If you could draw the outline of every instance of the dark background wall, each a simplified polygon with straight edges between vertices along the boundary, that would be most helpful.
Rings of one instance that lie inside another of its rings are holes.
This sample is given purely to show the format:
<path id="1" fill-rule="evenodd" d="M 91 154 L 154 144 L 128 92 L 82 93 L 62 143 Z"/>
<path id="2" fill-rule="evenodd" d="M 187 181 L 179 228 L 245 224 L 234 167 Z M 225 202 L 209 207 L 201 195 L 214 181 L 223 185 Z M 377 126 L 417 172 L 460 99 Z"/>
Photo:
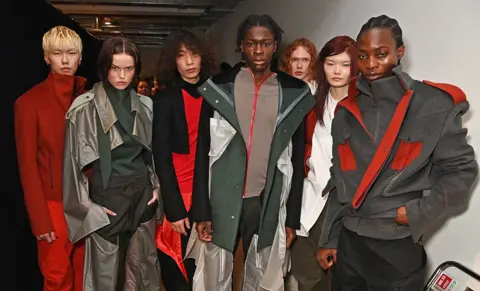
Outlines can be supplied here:
<path id="1" fill-rule="evenodd" d="M 43 0 L 24 0 L 20 1 L 4 0 L 0 14 L 5 25 L 1 35 L 3 51 L 1 55 L 2 86 L 4 90 L 1 97 L 2 103 L 1 107 L 2 135 L 0 141 L 3 168 L 1 178 L 6 180 L 1 185 L 0 192 L 2 196 L 2 225 L 8 225 L 5 231 L 8 239 L 2 240 L 11 244 L 2 244 L 5 257 L 0 265 L 4 268 L 8 268 L 11 275 L 1 275 L 9 277 L 2 281 L 0 289 L 4 290 L 27 291 L 42 291 L 42 278 L 37 266 L 36 251 L 36 240 L 31 233 L 23 202 L 23 195 L 19 180 L 14 137 L 13 110 L 15 100 L 30 88 L 46 78 L 49 70 L 44 61 L 42 47 L 42 35 L 51 28 L 58 25 L 64 25 L 76 31 L 83 40 L 83 59 L 77 75 L 85 77 L 89 80 L 88 86 L 97 81 L 95 69 L 96 59 L 101 45 L 100 41 L 89 34 L 69 18 Z M 15 216 L 14 228 L 15 240 L 12 241 L 10 227 Z"/>

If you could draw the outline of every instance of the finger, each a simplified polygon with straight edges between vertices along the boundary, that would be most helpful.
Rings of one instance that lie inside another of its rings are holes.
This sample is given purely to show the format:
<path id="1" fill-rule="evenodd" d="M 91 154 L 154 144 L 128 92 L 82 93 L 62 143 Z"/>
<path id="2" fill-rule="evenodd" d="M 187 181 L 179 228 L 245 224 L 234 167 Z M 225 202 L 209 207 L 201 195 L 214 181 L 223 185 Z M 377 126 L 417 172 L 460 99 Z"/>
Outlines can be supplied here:
<path id="1" fill-rule="evenodd" d="M 46 237 L 46 241 L 49 243 L 51 243 L 53 240 L 50 235 L 51 234 L 47 234 Z"/>
<path id="2" fill-rule="evenodd" d="M 42 236 L 40 235 L 35 237 L 38 239 L 36 240 L 42 240 Z"/>
<path id="3" fill-rule="evenodd" d="M 190 229 L 190 223 L 188 218 L 189 217 L 185 218 L 185 224 L 187 229 Z"/>
<path id="4" fill-rule="evenodd" d="M 55 234 L 55 232 L 51 232 L 50 235 L 50 236 L 52 240 L 56 240 L 57 238 Z"/>
<path id="5" fill-rule="evenodd" d="M 179 226 L 179 232 L 180 234 L 185 235 L 187 234 L 185 230 L 185 227 L 182 221 L 181 224 Z"/>
<path id="6" fill-rule="evenodd" d="M 333 258 L 333 261 L 332 259 L 333 263 L 336 263 L 337 261 L 337 253 L 336 252 L 332 254 Z"/>
<path id="7" fill-rule="evenodd" d="M 148 206 L 154 203 L 157 199 L 156 195 L 153 195 L 152 199 L 149 200 L 147 204 L 147 206 Z"/>
<path id="8" fill-rule="evenodd" d="M 112 216 L 116 216 L 116 213 L 115 213 L 107 208 L 103 207 L 105 208 L 103 208 L 106 213 Z"/>

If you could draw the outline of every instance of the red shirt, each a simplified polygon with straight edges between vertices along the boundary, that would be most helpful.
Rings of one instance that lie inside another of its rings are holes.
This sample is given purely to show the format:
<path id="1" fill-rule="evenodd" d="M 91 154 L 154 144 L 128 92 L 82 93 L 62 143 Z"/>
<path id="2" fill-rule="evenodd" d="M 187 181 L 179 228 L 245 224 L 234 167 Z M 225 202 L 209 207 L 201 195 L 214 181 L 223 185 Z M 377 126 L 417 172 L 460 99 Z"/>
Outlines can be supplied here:
<path id="1" fill-rule="evenodd" d="M 179 187 L 181 194 L 189 194 L 192 192 L 193 184 L 193 179 L 196 150 L 198 131 L 200 112 L 203 99 L 202 97 L 195 98 L 190 95 L 186 90 L 182 89 L 183 98 L 188 131 L 189 139 L 189 154 L 182 154 L 172 153 L 173 162 Z"/>

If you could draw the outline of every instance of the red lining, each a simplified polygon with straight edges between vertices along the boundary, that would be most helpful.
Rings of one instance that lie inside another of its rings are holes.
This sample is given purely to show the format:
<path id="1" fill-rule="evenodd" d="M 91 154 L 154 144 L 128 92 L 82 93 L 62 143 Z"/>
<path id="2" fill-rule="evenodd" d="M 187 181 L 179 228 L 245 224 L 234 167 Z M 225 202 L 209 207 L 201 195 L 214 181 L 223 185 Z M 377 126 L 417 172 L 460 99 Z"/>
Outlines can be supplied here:
<path id="1" fill-rule="evenodd" d="M 391 168 L 394 170 L 401 170 L 407 167 L 420 155 L 423 144 L 422 142 L 412 142 L 401 140 L 397 150 L 394 158 L 391 164 Z"/>
<path id="2" fill-rule="evenodd" d="M 254 126 L 256 114 L 257 105 L 258 101 L 258 95 L 260 88 L 264 82 L 270 78 L 274 73 L 272 72 L 259 83 L 257 85 L 256 82 L 255 77 L 251 69 L 249 67 L 249 70 L 251 74 L 254 81 L 255 91 L 254 102 L 253 106 L 252 111 L 251 121 L 249 129 L 249 134 L 247 146 L 247 158 L 246 165 L 244 186 L 243 197 L 247 196 L 246 195 L 247 176 L 249 163 L 253 133 Z"/>

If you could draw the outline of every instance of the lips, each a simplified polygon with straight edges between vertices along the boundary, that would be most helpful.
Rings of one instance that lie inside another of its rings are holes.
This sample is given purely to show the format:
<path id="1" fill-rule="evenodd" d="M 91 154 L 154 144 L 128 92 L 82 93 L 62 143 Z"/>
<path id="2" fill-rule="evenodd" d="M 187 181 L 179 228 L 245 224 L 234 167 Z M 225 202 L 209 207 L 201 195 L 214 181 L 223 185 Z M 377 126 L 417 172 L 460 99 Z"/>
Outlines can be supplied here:
<path id="1" fill-rule="evenodd" d="M 257 65 L 262 65 L 266 63 L 266 61 L 264 60 L 254 60 L 253 63 Z"/>
<path id="2" fill-rule="evenodd" d="M 381 76 L 381 74 L 375 73 L 369 73 L 371 74 L 365 75 L 365 79 L 366 78 L 369 80 L 375 80 L 380 78 Z"/>
<path id="3" fill-rule="evenodd" d="M 297 76 L 301 76 L 303 73 L 300 71 L 296 71 L 293 73 Z"/>

